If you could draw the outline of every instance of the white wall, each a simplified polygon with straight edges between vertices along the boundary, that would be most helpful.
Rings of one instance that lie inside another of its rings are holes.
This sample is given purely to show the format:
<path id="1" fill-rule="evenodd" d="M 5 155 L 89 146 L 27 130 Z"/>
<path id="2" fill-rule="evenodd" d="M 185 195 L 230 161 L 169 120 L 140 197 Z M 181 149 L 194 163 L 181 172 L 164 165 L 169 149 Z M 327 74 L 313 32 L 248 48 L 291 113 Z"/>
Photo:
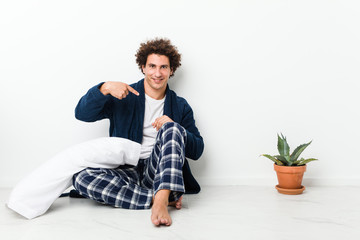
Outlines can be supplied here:
<path id="1" fill-rule="evenodd" d="M 84 123 L 74 119 L 74 109 L 80 97 L 92 86 L 101 81 L 117 80 L 129 83 L 139 80 L 142 76 L 135 63 L 134 54 L 142 41 L 158 36 L 170 38 L 183 55 L 182 66 L 170 81 L 171 87 L 188 100 L 194 110 L 198 126 L 205 140 L 206 148 L 203 157 L 197 162 L 192 162 L 193 170 L 202 184 L 276 184 L 276 178 L 270 161 L 258 156 L 263 153 L 276 154 L 276 134 L 280 132 L 287 136 L 291 147 L 313 140 L 312 144 L 304 153 L 304 157 L 317 157 L 320 161 L 309 164 L 305 177 L 308 185 L 345 184 L 359 184 L 360 161 L 357 153 L 360 136 L 359 126 L 360 54 L 360 4 L 356 1 L 335 0 L 331 1 L 232 1 L 228 0 L 216 1 L 46 1 L 0 1 L 0 106 L 1 113 L 0 136 L 1 187 L 11 187 L 31 170 L 64 148 L 79 142 L 108 134 L 108 122 Z"/>

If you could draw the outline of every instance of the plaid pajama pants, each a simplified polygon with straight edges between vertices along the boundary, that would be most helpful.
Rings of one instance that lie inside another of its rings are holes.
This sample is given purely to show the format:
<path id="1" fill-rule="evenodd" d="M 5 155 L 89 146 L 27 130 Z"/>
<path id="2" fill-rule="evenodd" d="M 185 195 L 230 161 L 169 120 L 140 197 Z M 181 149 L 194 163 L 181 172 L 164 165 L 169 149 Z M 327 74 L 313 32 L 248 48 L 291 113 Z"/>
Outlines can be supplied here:
<path id="1" fill-rule="evenodd" d="M 147 209 L 151 207 L 152 198 L 159 190 L 164 189 L 171 190 L 169 201 L 175 201 L 179 199 L 185 191 L 182 173 L 182 168 L 185 158 L 186 131 L 183 127 L 176 123 L 165 123 L 159 131 L 156 140 L 152 153 L 148 159 L 140 159 L 137 166 L 125 165 L 115 169 L 93 168 L 87 168 L 73 176 L 73 185 L 78 192 L 83 196 L 101 203 L 117 207 L 129 209 Z"/>

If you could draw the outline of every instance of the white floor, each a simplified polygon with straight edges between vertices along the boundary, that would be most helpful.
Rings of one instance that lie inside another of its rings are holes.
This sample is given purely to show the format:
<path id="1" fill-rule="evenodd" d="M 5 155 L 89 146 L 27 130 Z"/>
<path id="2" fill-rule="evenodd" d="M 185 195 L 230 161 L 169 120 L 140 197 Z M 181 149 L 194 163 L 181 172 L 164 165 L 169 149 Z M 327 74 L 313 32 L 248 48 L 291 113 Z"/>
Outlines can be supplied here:
<path id="1" fill-rule="evenodd" d="M 173 226 L 167 227 L 154 227 L 150 221 L 151 210 L 124 210 L 101 205 L 86 199 L 78 199 L 62 198 L 57 200 L 46 214 L 33 220 L 27 220 L 8 209 L 5 204 L 10 189 L 0 189 L 0 238 L 4 240 L 21 239 L 47 240 L 66 239 L 127 239 L 246 239 L 282 239 L 287 240 L 308 239 L 314 239 L 318 240 L 327 239 L 345 240 L 360 239 L 360 187 L 308 187 L 302 195 L 291 196 L 279 194 L 273 187 L 263 186 L 229 186 L 227 187 L 204 187 L 201 193 L 197 195 L 185 195 L 183 209 L 179 210 L 172 209 Z"/>

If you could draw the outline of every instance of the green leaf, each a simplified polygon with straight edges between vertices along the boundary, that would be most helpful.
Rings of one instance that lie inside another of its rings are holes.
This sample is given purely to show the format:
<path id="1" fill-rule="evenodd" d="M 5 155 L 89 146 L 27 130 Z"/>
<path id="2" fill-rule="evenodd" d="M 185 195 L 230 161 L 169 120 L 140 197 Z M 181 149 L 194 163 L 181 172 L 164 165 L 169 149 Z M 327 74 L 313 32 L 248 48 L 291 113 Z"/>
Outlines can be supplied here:
<path id="1" fill-rule="evenodd" d="M 306 147 L 310 145 L 312 141 L 308 142 L 310 143 L 304 144 L 303 144 L 297 147 L 290 156 L 291 158 L 291 162 L 293 162 L 297 161 L 298 158 L 305 149 Z"/>
<path id="2" fill-rule="evenodd" d="M 300 165 L 300 162 L 305 160 L 306 159 L 302 158 L 301 159 L 293 162 L 292 164 L 293 166 L 297 166 Z"/>
<path id="3" fill-rule="evenodd" d="M 289 163 L 286 158 L 280 155 L 275 155 L 274 157 L 280 161 L 285 165 L 287 166 Z"/>
<path id="4" fill-rule="evenodd" d="M 319 160 L 314 158 L 310 158 L 308 159 L 302 159 L 299 163 L 298 165 L 301 166 L 299 165 L 304 165 L 312 161 L 314 161 Z"/>
<path id="5" fill-rule="evenodd" d="M 285 137 L 281 134 L 281 138 L 278 133 L 278 143 L 277 145 L 279 153 L 281 156 L 285 157 L 288 162 L 290 161 L 290 158 L 289 153 L 290 149 Z"/>
<path id="6" fill-rule="evenodd" d="M 278 165 L 282 166 L 283 165 L 284 165 L 281 161 L 277 159 L 273 156 L 266 154 L 264 154 L 260 155 L 266 157 L 271 160 Z"/>

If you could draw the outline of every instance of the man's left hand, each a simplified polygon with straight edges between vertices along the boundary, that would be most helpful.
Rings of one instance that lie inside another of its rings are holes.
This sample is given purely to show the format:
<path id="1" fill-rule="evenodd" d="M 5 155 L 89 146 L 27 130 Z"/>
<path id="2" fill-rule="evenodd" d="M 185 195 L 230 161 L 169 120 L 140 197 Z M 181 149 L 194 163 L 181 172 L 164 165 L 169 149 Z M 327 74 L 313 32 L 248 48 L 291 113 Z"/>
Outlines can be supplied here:
<path id="1" fill-rule="evenodd" d="M 162 116 L 156 119 L 154 123 L 152 123 L 152 125 L 155 129 L 156 128 L 157 131 L 161 128 L 164 123 L 171 122 L 175 122 L 172 119 L 165 115 Z"/>

